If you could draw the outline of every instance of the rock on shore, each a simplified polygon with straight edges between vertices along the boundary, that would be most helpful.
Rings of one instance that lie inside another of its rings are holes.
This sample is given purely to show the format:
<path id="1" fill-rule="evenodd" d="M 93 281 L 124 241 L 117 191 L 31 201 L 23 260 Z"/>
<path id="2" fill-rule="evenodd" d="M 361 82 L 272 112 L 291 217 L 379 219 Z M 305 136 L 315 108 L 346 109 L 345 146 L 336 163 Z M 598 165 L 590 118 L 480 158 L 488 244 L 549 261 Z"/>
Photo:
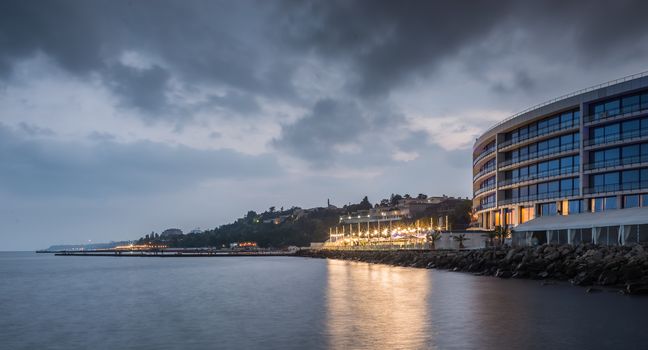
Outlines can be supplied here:
<path id="1" fill-rule="evenodd" d="M 446 269 L 505 278 L 520 278 L 550 280 L 569 281 L 574 285 L 583 286 L 592 286 L 596 285 L 619 288 L 623 292 L 629 294 L 648 294 L 648 251 L 641 245 L 619 246 L 601 246 L 589 244 L 575 246 L 547 244 L 535 247 L 503 247 L 474 250 L 391 251 L 352 251 L 330 250 L 306 250 L 298 252 L 298 256 L 349 260 L 409 267 Z"/>

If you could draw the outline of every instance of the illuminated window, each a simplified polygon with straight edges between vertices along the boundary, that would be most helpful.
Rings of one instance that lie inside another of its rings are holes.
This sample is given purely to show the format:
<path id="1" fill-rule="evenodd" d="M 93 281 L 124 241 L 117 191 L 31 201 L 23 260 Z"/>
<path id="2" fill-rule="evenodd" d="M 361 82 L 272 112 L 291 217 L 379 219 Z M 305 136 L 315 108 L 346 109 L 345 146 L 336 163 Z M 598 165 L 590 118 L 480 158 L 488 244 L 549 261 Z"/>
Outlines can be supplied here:
<path id="1" fill-rule="evenodd" d="M 535 218 L 535 212 L 534 207 L 522 207 L 521 210 L 521 222 L 519 223 L 523 223 L 526 222 Z"/>
<path id="2" fill-rule="evenodd" d="M 569 209 L 569 202 L 565 200 L 561 202 L 561 209 L 560 211 L 561 215 L 568 215 L 570 214 Z"/>

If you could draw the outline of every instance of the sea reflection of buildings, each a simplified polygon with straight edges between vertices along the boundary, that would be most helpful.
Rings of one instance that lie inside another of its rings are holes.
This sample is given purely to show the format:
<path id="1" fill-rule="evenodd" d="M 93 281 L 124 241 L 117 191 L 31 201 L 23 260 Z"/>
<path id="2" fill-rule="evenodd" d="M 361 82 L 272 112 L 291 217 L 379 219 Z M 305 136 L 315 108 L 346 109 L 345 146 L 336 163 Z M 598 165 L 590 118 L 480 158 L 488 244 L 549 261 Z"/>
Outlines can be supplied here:
<path id="1" fill-rule="evenodd" d="M 335 260 L 328 260 L 328 280 L 326 301 L 327 314 L 326 327 L 327 337 L 330 341 L 329 347 L 337 349 L 370 348 L 392 349 L 398 347 L 417 349 L 428 347 L 430 334 L 427 330 L 427 309 L 429 284 L 426 280 L 427 271 L 422 269 L 403 269 L 381 265 L 361 264 Z M 366 340 L 371 340 L 372 344 L 367 344 Z"/>

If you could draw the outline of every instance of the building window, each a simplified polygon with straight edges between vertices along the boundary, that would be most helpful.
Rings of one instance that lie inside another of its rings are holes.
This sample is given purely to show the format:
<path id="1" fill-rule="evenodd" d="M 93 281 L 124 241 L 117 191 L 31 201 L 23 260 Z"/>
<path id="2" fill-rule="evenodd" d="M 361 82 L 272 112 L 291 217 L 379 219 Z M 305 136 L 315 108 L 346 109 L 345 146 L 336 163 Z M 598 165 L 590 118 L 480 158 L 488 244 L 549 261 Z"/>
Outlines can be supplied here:
<path id="1" fill-rule="evenodd" d="M 559 202 L 560 208 L 558 212 L 560 215 L 564 215 L 565 216 L 570 214 L 568 205 L 568 201 L 564 200 L 564 201 Z"/>
<path id="2" fill-rule="evenodd" d="M 539 215 L 542 216 L 552 216 L 557 214 L 557 206 L 555 202 L 550 202 L 552 203 L 546 203 L 540 204 L 540 211 Z"/>
<path id="3" fill-rule="evenodd" d="M 571 200 L 569 201 L 568 202 L 568 214 L 573 214 L 580 213 L 581 211 L 581 200 Z"/>
<path id="4" fill-rule="evenodd" d="M 611 196 L 609 197 L 605 197 L 604 200 L 605 201 L 604 206 L 604 210 L 607 210 L 618 209 L 617 197 L 615 196 Z"/>
<path id="5" fill-rule="evenodd" d="M 508 225 L 515 225 L 514 218 L 515 218 L 516 210 L 514 209 L 508 209 L 506 210 L 505 211 L 505 224 Z"/>
<path id="6" fill-rule="evenodd" d="M 624 203 L 623 207 L 626 208 L 630 208 L 639 207 L 639 202 L 640 198 L 639 195 L 628 195 L 624 196 Z"/>
<path id="7" fill-rule="evenodd" d="M 641 110 L 640 109 L 640 96 L 638 95 L 633 95 L 635 96 L 630 96 L 622 98 L 621 102 L 622 106 L 622 113 L 629 113 L 637 111 Z"/>
<path id="8" fill-rule="evenodd" d="M 640 183 L 639 178 L 640 180 L 640 174 L 639 170 L 628 170 L 621 173 L 622 177 L 622 189 L 625 190 L 630 190 L 639 188 Z"/>
<path id="9" fill-rule="evenodd" d="M 534 207 L 522 207 L 521 210 L 521 223 L 522 223 L 526 222 L 535 218 L 535 211 Z"/>

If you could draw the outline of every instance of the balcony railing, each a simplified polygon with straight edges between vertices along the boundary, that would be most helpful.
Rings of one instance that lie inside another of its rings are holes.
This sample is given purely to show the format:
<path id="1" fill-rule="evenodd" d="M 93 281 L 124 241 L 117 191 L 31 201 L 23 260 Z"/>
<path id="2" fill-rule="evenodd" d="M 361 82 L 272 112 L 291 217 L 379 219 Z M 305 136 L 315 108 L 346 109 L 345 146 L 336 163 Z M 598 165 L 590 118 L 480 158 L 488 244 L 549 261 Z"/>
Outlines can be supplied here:
<path id="1" fill-rule="evenodd" d="M 489 202 L 491 203 L 486 203 L 478 205 L 475 209 L 477 210 L 475 211 L 480 211 L 486 209 L 492 208 L 495 207 L 495 202 Z"/>
<path id="2" fill-rule="evenodd" d="M 617 142 L 622 141 L 629 141 L 642 138 L 648 136 L 648 129 L 637 129 L 629 131 L 616 133 L 602 136 L 585 140 L 584 145 L 586 146 L 603 145 Z"/>
<path id="3" fill-rule="evenodd" d="M 565 131 L 563 130 L 574 128 L 579 126 L 579 120 L 577 119 L 569 122 L 561 123 L 549 126 L 530 132 L 523 136 L 504 141 L 497 146 L 501 149 L 513 144 L 528 140 L 536 137 L 545 135 L 553 133 L 559 131 Z"/>
<path id="4" fill-rule="evenodd" d="M 541 103 L 534 106 L 530 107 L 511 116 L 503 120 L 487 129 L 484 133 L 487 133 L 514 119 L 519 116 L 529 112 L 540 108 L 553 103 L 575 96 L 606 87 L 643 77 L 648 76 L 648 71 L 639 73 L 620 78 L 600 84 L 566 94 Z"/>
<path id="5" fill-rule="evenodd" d="M 629 165 L 639 164 L 644 163 L 648 163 L 648 154 L 644 155 L 618 158 L 590 163 L 584 165 L 584 170 L 593 170 L 610 168 Z"/>
<path id="6" fill-rule="evenodd" d="M 577 174 L 579 170 L 579 166 L 571 166 L 573 167 L 568 167 L 548 170 L 534 174 L 530 174 L 526 176 L 521 176 L 516 178 L 508 179 L 503 180 L 499 182 L 499 186 L 506 186 L 527 181 L 538 180 L 557 176 L 566 175 L 573 175 Z"/>
<path id="7" fill-rule="evenodd" d="M 483 193 L 494 189 L 495 188 L 495 184 L 494 184 L 478 189 L 474 192 L 474 196 L 478 196 L 478 195 Z"/>
<path id="8" fill-rule="evenodd" d="M 648 103 L 641 103 L 633 105 L 620 107 L 621 108 L 612 109 L 588 115 L 584 117 L 584 122 L 587 123 L 595 122 L 613 118 L 628 116 L 638 112 L 648 111 Z"/>
<path id="9" fill-rule="evenodd" d="M 504 205 L 523 202 L 536 201 L 542 200 L 557 199 L 566 197 L 579 196 L 579 189 L 571 189 L 569 190 L 565 190 L 549 192 L 519 197 L 507 199 L 500 200 L 498 205 Z"/>
<path id="10" fill-rule="evenodd" d="M 499 168 L 502 168 L 512 164 L 546 156 L 549 155 L 561 153 L 567 151 L 578 149 L 581 142 L 577 141 L 569 144 L 551 147 L 544 150 L 529 153 L 523 156 L 519 156 L 508 160 L 505 160 L 499 163 Z"/>
<path id="11" fill-rule="evenodd" d="M 495 170 L 495 166 L 494 165 L 483 169 L 479 172 L 473 177 L 473 181 L 475 181 L 482 176 Z"/>
<path id="12" fill-rule="evenodd" d="M 494 153 L 496 149 L 495 145 L 485 150 L 474 159 L 473 164 L 474 165 L 482 159 Z"/>
<path id="13" fill-rule="evenodd" d="M 633 182 L 629 182 L 613 184 L 609 184 L 596 186 L 592 186 L 584 189 L 584 194 L 591 194 L 604 193 L 624 191 L 628 191 L 635 190 L 644 189 L 648 188 L 648 181 L 637 181 Z"/>

